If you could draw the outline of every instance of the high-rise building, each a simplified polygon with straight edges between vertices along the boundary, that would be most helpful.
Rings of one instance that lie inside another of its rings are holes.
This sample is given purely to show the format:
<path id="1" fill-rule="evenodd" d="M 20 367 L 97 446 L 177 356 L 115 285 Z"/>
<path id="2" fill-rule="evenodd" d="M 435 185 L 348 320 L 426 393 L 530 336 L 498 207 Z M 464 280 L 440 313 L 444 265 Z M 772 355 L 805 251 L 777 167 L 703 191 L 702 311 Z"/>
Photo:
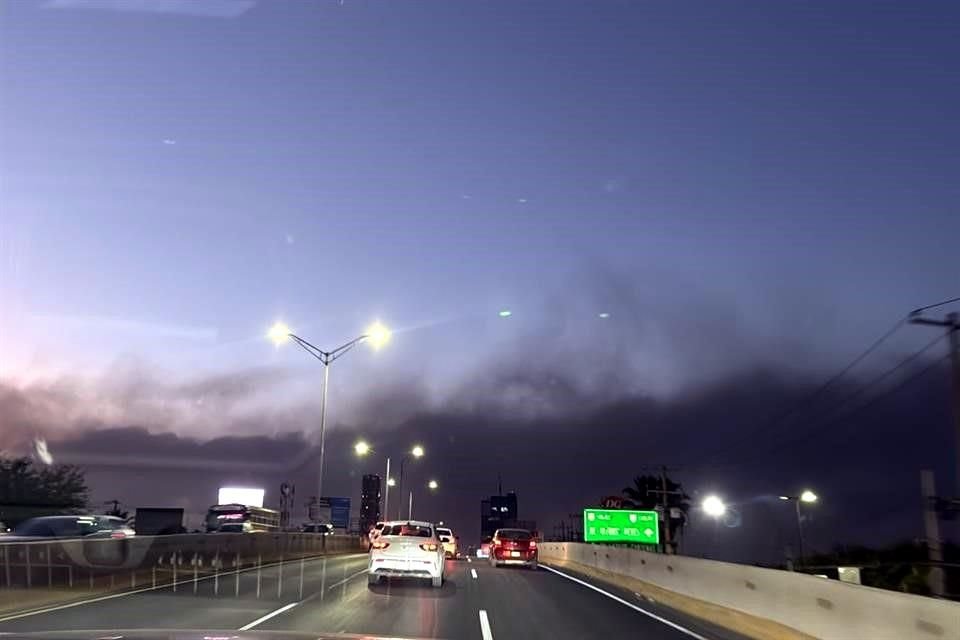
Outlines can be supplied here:
<path id="1" fill-rule="evenodd" d="M 497 495 L 481 501 L 481 538 L 491 536 L 498 528 L 517 527 L 518 504 L 516 492 L 509 492 L 505 495 Z"/>
<path id="2" fill-rule="evenodd" d="M 359 520 L 361 532 L 365 533 L 377 523 L 381 518 L 380 504 L 381 498 L 381 479 L 379 475 L 371 474 L 363 475 L 362 482 L 362 487 L 360 507 L 360 518 Z"/>

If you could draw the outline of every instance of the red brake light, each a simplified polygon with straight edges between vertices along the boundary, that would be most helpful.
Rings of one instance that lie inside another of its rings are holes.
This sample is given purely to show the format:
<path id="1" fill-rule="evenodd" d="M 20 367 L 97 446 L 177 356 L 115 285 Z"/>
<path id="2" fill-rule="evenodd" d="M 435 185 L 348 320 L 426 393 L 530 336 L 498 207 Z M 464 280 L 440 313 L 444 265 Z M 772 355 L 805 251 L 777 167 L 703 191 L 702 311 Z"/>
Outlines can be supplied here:
<path id="1" fill-rule="evenodd" d="M 121 531 L 116 531 L 112 532 L 110 537 L 114 539 L 121 539 L 126 537 L 125 533 Z"/>
<path id="2" fill-rule="evenodd" d="M 385 541 L 379 540 L 377 540 L 372 543 L 372 548 L 377 549 L 384 549 L 388 547 L 389 547 L 389 543 Z"/>
<path id="3" fill-rule="evenodd" d="M 437 551 L 438 549 L 438 545 L 434 543 L 425 543 L 420 545 L 420 548 L 426 551 Z"/>
<path id="4" fill-rule="evenodd" d="M 536 540 L 532 540 L 532 538 L 529 543 L 529 548 L 531 549 L 535 549 L 537 546 Z"/>

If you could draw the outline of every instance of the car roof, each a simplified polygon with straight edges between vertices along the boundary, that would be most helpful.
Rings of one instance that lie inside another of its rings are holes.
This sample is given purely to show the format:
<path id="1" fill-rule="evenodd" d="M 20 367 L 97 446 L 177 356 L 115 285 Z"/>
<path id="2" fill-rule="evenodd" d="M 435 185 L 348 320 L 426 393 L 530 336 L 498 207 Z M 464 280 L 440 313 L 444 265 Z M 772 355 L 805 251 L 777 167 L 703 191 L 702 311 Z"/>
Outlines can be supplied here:
<path id="1" fill-rule="evenodd" d="M 384 526 L 388 526 L 405 525 L 427 527 L 435 528 L 433 523 L 423 521 L 403 520 L 396 520 L 394 521 L 388 521 L 384 522 Z"/>

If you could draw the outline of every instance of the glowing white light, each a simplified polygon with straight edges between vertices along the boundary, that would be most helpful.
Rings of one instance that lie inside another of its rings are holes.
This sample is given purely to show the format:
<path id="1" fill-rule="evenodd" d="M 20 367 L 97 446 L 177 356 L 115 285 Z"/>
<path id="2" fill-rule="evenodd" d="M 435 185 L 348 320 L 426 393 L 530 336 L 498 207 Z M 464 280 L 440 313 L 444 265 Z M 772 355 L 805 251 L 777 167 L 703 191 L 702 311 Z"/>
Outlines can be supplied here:
<path id="1" fill-rule="evenodd" d="M 264 498 L 265 490 L 260 488 L 221 487 L 218 492 L 218 504 L 240 504 L 250 506 L 262 507 Z"/>

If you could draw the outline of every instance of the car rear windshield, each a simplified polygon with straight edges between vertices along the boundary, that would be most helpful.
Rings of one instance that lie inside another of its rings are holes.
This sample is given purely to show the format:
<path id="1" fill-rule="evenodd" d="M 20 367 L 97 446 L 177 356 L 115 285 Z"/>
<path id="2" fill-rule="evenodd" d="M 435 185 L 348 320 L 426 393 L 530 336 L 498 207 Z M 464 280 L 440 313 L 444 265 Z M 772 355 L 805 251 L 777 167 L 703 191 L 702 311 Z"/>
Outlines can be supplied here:
<path id="1" fill-rule="evenodd" d="M 441 528 L 437 528 L 436 530 L 438 535 L 447 536 L 452 536 L 452 531 L 449 529 Z"/>
<path id="2" fill-rule="evenodd" d="M 424 526 L 401 524 L 385 527 L 382 535 L 405 536 L 423 537 L 428 538 L 432 537 L 432 531 L 430 527 Z"/>
<path id="3" fill-rule="evenodd" d="M 532 534 L 528 530 L 512 529 L 503 529 L 505 530 L 500 530 L 498 535 L 500 539 L 513 540 L 528 540 L 532 538 Z"/>

